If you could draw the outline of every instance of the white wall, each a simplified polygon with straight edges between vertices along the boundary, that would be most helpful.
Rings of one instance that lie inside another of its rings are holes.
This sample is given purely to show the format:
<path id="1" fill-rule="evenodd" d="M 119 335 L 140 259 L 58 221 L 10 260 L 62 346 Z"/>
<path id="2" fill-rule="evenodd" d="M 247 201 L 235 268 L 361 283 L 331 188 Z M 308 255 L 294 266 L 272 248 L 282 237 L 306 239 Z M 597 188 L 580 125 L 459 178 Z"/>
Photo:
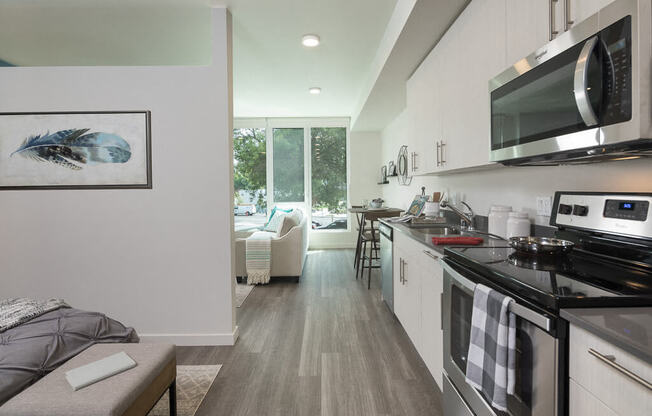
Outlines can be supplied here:
<path id="1" fill-rule="evenodd" d="M 16 66 L 64 66 L 207 65 L 210 61 L 210 10 L 207 6 L 207 0 L 200 7 L 196 1 L 172 2 L 161 0 L 120 0 L 121 5 L 114 1 L 73 1 L 66 5 L 66 0 L 19 0 L 21 1 L 0 1 L 0 58 Z"/>
<path id="2" fill-rule="evenodd" d="M 406 209 L 415 195 L 421 192 L 420 188 L 425 185 L 427 193 L 448 190 L 459 193 L 460 198 L 468 202 L 478 215 L 487 215 L 491 204 L 507 204 L 514 208 L 528 211 L 532 220 L 541 225 L 548 225 L 549 217 L 536 217 L 536 196 L 552 196 L 557 190 L 578 191 L 613 191 L 652 192 L 652 159 L 638 159 L 577 166 L 531 167 L 499 167 L 495 169 L 438 176 L 415 176 L 409 186 L 398 186 L 396 180 L 390 180 L 391 184 L 382 186 L 383 197 L 389 205 Z M 407 142 L 408 114 L 406 109 L 382 131 L 382 161 L 395 160 L 401 145 Z"/>
<path id="3" fill-rule="evenodd" d="M 148 340 L 171 340 L 180 344 L 232 344 L 237 334 L 234 319 L 233 298 L 232 197 L 232 148 L 231 31 L 230 16 L 226 9 L 212 9 L 212 64 L 208 66 L 184 67 L 68 67 L 0 68 L 0 112 L 127 110 L 151 110 L 153 190 L 106 190 L 0 191 L 0 263 L 2 267 L 0 298 L 27 296 L 38 298 L 61 297 L 77 308 L 103 312 L 138 330 Z"/>

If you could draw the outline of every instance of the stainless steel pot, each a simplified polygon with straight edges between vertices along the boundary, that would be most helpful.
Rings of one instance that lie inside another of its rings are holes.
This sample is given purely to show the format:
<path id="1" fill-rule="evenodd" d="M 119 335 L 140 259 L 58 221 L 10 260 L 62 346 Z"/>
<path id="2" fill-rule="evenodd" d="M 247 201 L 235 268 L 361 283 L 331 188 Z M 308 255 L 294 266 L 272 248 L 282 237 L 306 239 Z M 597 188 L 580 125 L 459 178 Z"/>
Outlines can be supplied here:
<path id="1" fill-rule="evenodd" d="M 570 252 L 574 248 L 574 243 L 570 241 L 553 238 L 541 237 L 513 237 L 509 239 L 510 246 L 516 250 L 517 252 L 531 254 L 561 254 Z"/>

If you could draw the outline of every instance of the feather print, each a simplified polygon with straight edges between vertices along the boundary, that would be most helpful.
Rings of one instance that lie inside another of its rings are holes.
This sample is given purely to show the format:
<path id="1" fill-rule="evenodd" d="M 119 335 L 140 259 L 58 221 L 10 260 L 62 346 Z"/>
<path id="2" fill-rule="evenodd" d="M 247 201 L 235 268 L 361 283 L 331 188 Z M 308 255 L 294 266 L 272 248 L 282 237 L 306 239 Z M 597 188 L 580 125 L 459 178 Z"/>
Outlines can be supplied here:
<path id="1" fill-rule="evenodd" d="M 74 170 L 81 170 L 84 164 L 90 165 L 100 163 L 125 163 L 131 158 L 131 150 L 129 145 L 122 137 L 112 134 L 99 132 L 87 133 L 90 129 L 71 129 L 59 131 L 55 133 L 28 137 L 18 149 L 10 155 L 17 154 L 41 162 L 50 162 Z"/>

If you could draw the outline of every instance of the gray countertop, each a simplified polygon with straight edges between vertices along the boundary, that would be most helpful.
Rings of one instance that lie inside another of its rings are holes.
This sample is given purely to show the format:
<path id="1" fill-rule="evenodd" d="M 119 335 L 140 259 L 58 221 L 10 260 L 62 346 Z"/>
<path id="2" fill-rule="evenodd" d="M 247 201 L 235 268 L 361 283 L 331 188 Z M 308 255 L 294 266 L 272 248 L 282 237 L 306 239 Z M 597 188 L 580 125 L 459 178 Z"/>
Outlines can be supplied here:
<path id="1" fill-rule="evenodd" d="M 639 358 L 647 362 L 652 362 L 652 307 L 627 307 L 623 308 L 561 309 L 561 316 L 573 324 L 583 328 L 608 341 Z M 384 224 L 420 243 L 428 248 L 443 254 L 446 246 L 432 244 L 432 237 L 442 237 L 443 235 L 420 232 L 418 228 L 409 227 L 402 223 L 391 223 L 384 220 L 379 220 Z M 507 241 L 494 239 L 482 234 L 471 232 L 462 232 L 448 236 L 465 236 L 482 237 L 485 242 L 477 247 L 503 247 L 508 245 Z"/>
<path id="2" fill-rule="evenodd" d="M 422 244 L 428 248 L 436 251 L 443 255 L 445 247 L 452 247 L 456 245 L 434 245 L 432 242 L 432 237 L 455 237 L 459 236 L 476 237 L 480 237 L 484 239 L 483 243 L 474 247 L 504 247 L 508 246 L 508 241 L 495 239 L 480 233 L 462 231 L 457 234 L 444 235 L 440 234 L 428 233 L 423 232 L 423 229 L 409 227 L 402 223 L 392 223 L 381 219 L 380 222 L 392 228 L 395 232 L 399 232 Z M 457 226 L 454 224 L 447 224 L 450 226 Z"/>
<path id="3" fill-rule="evenodd" d="M 627 307 L 625 308 L 601 308 L 579 309 L 561 309 L 561 316 L 572 324 L 582 328 L 636 356 L 648 363 L 652 363 L 652 307 Z"/>

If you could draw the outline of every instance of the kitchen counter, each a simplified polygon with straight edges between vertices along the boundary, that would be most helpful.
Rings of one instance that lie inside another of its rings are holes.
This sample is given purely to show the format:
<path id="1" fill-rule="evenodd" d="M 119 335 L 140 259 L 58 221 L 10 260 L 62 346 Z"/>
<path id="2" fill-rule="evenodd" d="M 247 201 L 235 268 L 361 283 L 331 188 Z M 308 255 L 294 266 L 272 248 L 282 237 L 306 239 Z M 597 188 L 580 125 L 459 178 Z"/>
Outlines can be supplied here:
<path id="1" fill-rule="evenodd" d="M 561 309 L 561 316 L 572 324 L 576 325 L 617 346 L 648 363 L 652 363 L 652 307 L 628 307 L 626 308 L 601 308 L 579 309 Z"/>
<path id="2" fill-rule="evenodd" d="M 468 247 L 504 247 L 508 246 L 508 241 L 495 239 L 483 234 L 473 232 L 461 231 L 457 234 L 441 235 L 443 234 L 432 234 L 421 232 L 419 228 L 409 227 L 402 223 L 392 223 L 381 219 L 380 222 L 387 226 L 391 227 L 395 232 L 399 232 L 420 243 L 430 249 L 434 250 L 443 255 L 445 247 L 453 247 L 456 245 L 434 245 L 432 242 L 432 237 L 455 237 L 459 236 L 480 237 L 484 240 L 482 244 Z M 458 227 L 456 224 L 439 224 L 435 226 L 445 226 Z"/>

